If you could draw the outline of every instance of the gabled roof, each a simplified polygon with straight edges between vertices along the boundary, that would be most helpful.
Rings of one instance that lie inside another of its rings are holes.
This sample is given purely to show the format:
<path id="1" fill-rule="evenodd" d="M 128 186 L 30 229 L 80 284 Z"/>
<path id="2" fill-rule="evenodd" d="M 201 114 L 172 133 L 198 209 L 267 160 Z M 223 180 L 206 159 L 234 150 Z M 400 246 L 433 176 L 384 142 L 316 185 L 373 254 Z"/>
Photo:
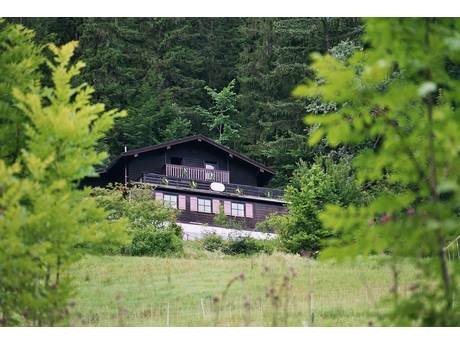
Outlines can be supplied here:
<path id="1" fill-rule="evenodd" d="M 183 138 L 169 141 L 155 145 L 150 146 L 126 151 L 121 154 L 113 161 L 109 165 L 104 171 L 104 172 L 108 170 L 113 166 L 121 159 L 127 157 L 133 156 L 139 154 L 153 151 L 165 148 L 176 145 L 194 141 L 200 141 L 205 142 L 229 154 L 258 168 L 263 170 L 268 173 L 274 175 L 275 171 L 256 161 L 223 145 L 218 143 L 211 139 L 203 135 L 199 134 Z"/>

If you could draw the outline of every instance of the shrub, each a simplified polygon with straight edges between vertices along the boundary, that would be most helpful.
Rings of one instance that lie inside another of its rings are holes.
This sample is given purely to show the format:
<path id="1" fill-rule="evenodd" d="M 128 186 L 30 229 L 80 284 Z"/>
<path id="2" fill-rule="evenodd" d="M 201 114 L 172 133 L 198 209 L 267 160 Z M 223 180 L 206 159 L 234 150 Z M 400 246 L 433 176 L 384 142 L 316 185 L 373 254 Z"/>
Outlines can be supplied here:
<path id="1" fill-rule="evenodd" d="M 135 256 L 167 256 L 176 255 L 183 252 L 183 241 L 174 230 L 156 230 L 150 227 L 146 229 L 136 231 L 133 237 L 132 242 L 125 250 L 127 254 Z"/>
<path id="2" fill-rule="evenodd" d="M 134 186 L 129 189 L 120 184 L 114 186 L 110 185 L 106 188 L 93 188 L 93 195 L 100 206 L 102 206 L 110 212 L 110 219 L 117 219 L 123 217 L 128 218 L 128 226 L 126 230 L 131 236 L 131 244 L 120 248 L 121 253 L 138 256 L 143 255 L 168 256 L 183 253 L 182 234 L 182 228 L 176 224 L 176 220 L 177 210 L 166 207 L 152 198 L 152 192 L 151 188 L 142 186 Z"/>
<path id="3" fill-rule="evenodd" d="M 303 162 L 299 165 L 286 189 L 286 199 L 289 203 L 287 215 L 273 215 L 258 227 L 278 233 L 282 249 L 292 253 L 299 253 L 306 250 L 313 251 L 319 250 L 323 239 L 330 237 L 330 233 L 324 229 L 318 216 L 327 203 L 346 206 L 352 203 L 359 203 L 363 201 L 364 195 L 357 186 L 351 165 L 346 156 L 335 162 L 331 157 L 326 157 L 309 166 Z"/>
<path id="4" fill-rule="evenodd" d="M 318 249 L 317 243 L 319 243 L 321 239 L 318 235 L 299 232 L 289 237 L 284 238 L 281 243 L 282 243 L 282 249 L 290 253 L 301 253 L 309 250 L 313 251 Z"/>
<path id="5" fill-rule="evenodd" d="M 221 204 L 219 208 L 219 213 L 214 216 L 213 221 L 217 226 L 220 226 L 226 228 L 236 229 L 241 230 L 246 228 L 246 225 L 244 219 L 239 219 L 236 217 L 230 217 L 226 215 L 225 216 L 223 204 L 222 206 Z"/>
<path id="6" fill-rule="evenodd" d="M 205 250 L 212 251 L 221 251 L 227 255 L 252 255 L 258 253 L 264 253 L 271 254 L 277 246 L 277 241 L 273 240 L 260 240 L 248 237 L 242 237 L 230 238 L 226 240 L 222 239 L 219 235 L 213 233 L 211 234 L 207 234 L 203 239 L 202 245 Z"/>
<path id="7" fill-rule="evenodd" d="M 260 251 L 266 254 L 271 254 L 276 250 L 279 248 L 279 241 L 277 240 L 256 240 L 258 244 Z"/>
<path id="8" fill-rule="evenodd" d="M 265 253 L 270 254 L 274 251 L 274 246 L 270 245 L 273 241 L 267 240 L 258 240 L 253 238 L 247 237 L 235 237 L 237 238 L 232 238 L 225 241 L 225 244 L 222 250 L 223 253 L 229 255 L 252 255 L 258 253 Z"/>
<path id="9" fill-rule="evenodd" d="M 219 235 L 212 233 L 204 236 L 202 240 L 203 246 L 204 249 L 210 251 L 216 251 L 221 250 L 224 246 L 224 241 Z"/>

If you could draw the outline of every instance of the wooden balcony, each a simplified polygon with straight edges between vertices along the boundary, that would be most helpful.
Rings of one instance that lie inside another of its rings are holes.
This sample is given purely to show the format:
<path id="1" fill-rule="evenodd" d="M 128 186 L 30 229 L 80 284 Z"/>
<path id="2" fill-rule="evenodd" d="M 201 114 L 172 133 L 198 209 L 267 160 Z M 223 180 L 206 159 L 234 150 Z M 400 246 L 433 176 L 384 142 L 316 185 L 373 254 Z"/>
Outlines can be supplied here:
<path id="1" fill-rule="evenodd" d="M 180 165 L 166 164 L 166 176 L 199 181 L 216 182 L 225 183 L 229 183 L 230 179 L 230 175 L 228 171 L 213 169 L 207 169 L 203 168 Z"/>
<path id="2" fill-rule="evenodd" d="M 282 190 L 262 187 L 227 183 L 225 186 L 225 193 L 234 194 L 244 196 L 252 196 L 284 200 L 284 191 Z M 164 185 L 182 188 L 191 188 L 191 185 L 189 181 L 185 181 L 181 178 L 171 177 L 166 180 L 164 175 L 152 173 L 143 173 L 142 177 L 140 182 L 153 184 L 156 185 Z M 193 188 L 197 190 L 208 191 L 210 190 L 209 182 L 201 181 L 197 181 L 196 185 Z"/>

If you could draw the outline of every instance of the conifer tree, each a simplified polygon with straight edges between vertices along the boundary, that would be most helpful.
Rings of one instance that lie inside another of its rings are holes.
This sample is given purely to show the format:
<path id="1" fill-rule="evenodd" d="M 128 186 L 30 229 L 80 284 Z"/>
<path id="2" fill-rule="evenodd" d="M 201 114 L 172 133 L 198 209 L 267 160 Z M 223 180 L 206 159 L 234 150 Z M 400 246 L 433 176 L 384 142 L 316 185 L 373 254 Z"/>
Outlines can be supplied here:
<path id="1" fill-rule="evenodd" d="M 297 99 L 291 96 L 292 89 L 305 78 L 312 78 L 309 55 L 315 51 L 324 52 L 345 39 L 357 39 L 362 27 L 359 20 L 352 18 L 348 19 L 338 18 L 256 18 L 247 20 L 242 29 L 247 39 L 238 66 L 239 96 L 239 106 L 241 110 L 241 117 L 247 124 L 240 136 L 245 140 L 245 149 L 254 157 L 279 170 L 281 174 L 273 182 L 277 184 L 285 184 L 296 165 L 287 163 L 286 160 L 293 162 L 303 159 L 312 162 L 315 153 L 313 149 L 306 150 L 303 138 L 306 130 L 303 120 L 303 115 L 311 100 L 307 99 Z"/>
<path id="2" fill-rule="evenodd" d="M 33 32 L 19 25 L 10 25 L 0 18 L 0 143 L 0 159 L 5 160 L 8 164 L 14 162 L 18 157 L 25 144 L 25 126 L 28 121 L 27 117 L 21 112 L 17 108 L 14 103 L 14 99 L 12 95 L 13 87 L 18 89 L 24 91 L 34 86 L 39 78 L 38 66 L 43 62 L 40 52 L 40 48 L 33 42 L 34 36 Z"/>
<path id="3" fill-rule="evenodd" d="M 322 148 L 306 149 L 303 135 L 312 128 L 305 128 L 302 115 L 307 111 L 319 109 L 325 105 L 313 99 L 297 99 L 290 96 L 291 89 L 306 77 L 311 78 L 309 54 L 314 51 L 325 52 L 343 41 L 358 42 L 362 26 L 360 20 L 352 18 L 101 18 L 20 18 L 15 20 L 31 25 L 37 31 L 41 44 L 51 39 L 57 44 L 78 36 L 80 44 L 76 54 L 88 63 L 79 80 L 96 86 L 95 99 L 112 107 L 127 109 L 129 115 L 117 121 L 107 137 L 101 141 L 99 149 L 109 151 L 111 156 L 118 155 L 125 145 L 131 148 L 147 146 L 171 139 L 199 133 L 212 136 L 212 132 L 207 125 L 207 111 L 213 103 L 203 86 L 221 91 L 231 80 L 236 79 L 234 91 L 237 95 L 239 112 L 234 122 L 242 127 L 237 149 L 270 166 L 279 172 L 272 183 L 279 186 L 286 184 L 296 165 L 291 163 L 302 159 L 310 163 Z"/>
<path id="4" fill-rule="evenodd" d="M 104 246 L 118 245 L 126 240 L 123 221 L 107 222 L 107 212 L 97 206 L 86 190 L 77 189 L 79 182 L 86 176 L 94 174 L 94 165 L 100 163 L 106 154 L 102 152 L 96 152 L 94 147 L 113 124 L 114 119 L 126 114 L 115 110 L 105 111 L 103 104 L 91 104 L 92 88 L 86 85 L 73 86 L 72 81 L 84 66 L 83 62 L 69 63 L 77 45 L 74 41 L 59 48 L 49 45 L 53 58 L 45 60 L 51 72 L 52 88 L 41 85 L 29 85 L 25 90 L 21 82 L 21 74 L 29 70 L 30 65 L 26 63 L 16 70 L 19 88 L 13 87 L 16 105 L 27 122 L 25 144 L 17 161 L 11 164 L 0 159 L 0 323 L 4 325 L 24 324 L 29 325 L 54 325 L 68 316 L 69 298 L 73 295 L 72 278 L 68 272 L 69 266 L 77 260 L 83 252 L 100 250 Z M 22 32 L 21 27 L 12 28 L 8 25 L 5 32 L 15 32 L 18 36 L 10 36 L 12 47 L 17 42 L 27 41 L 30 32 Z M 22 55 L 10 58 L 9 63 L 15 65 Z M 9 68 L 3 64 L 0 69 Z M 2 55 L 0 62 L 5 62 Z"/>
<path id="5" fill-rule="evenodd" d="M 220 143 L 234 147 L 235 143 L 239 142 L 239 130 L 241 126 L 235 121 L 238 114 L 236 94 L 234 91 L 235 80 L 233 80 L 219 92 L 207 86 L 205 88 L 209 96 L 211 97 L 213 104 L 208 113 L 207 111 L 207 125 L 211 131 L 213 131 L 216 137 L 216 141 Z"/>

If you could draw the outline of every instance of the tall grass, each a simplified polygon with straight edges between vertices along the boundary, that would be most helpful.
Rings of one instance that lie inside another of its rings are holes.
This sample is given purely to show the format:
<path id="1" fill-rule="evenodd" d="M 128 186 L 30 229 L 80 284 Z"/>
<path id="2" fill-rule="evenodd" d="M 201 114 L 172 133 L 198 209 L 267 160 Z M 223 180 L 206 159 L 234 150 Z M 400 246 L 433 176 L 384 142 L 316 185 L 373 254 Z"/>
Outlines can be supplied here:
<path id="1" fill-rule="evenodd" d="M 388 267 L 382 266 L 374 259 L 342 263 L 314 261 L 296 256 L 280 254 L 255 256 L 246 258 L 225 256 L 218 254 L 198 254 L 191 258 L 107 257 L 88 257 L 73 268 L 78 289 L 72 314 L 71 324 L 86 326 L 298 326 L 364 326 L 375 323 L 381 297 L 388 295 L 392 287 L 392 270 Z M 404 293 L 415 279 L 415 271 L 409 263 L 401 267 L 400 292 Z"/>

